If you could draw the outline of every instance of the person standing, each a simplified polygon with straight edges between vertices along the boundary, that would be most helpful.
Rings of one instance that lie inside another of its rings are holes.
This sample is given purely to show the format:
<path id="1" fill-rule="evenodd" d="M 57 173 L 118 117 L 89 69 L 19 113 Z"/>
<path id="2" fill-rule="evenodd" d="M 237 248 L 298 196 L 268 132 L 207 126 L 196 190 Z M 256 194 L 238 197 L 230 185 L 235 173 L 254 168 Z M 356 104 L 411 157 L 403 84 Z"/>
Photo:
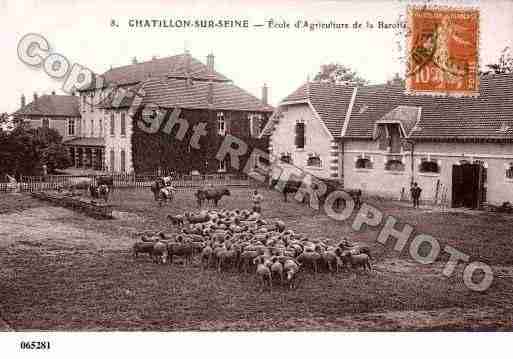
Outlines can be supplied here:
<path id="1" fill-rule="evenodd" d="M 417 182 L 414 182 L 411 188 L 411 195 L 413 202 L 413 206 L 414 208 L 418 208 L 419 207 L 419 203 L 420 197 L 422 190 L 418 185 Z"/>
<path id="2" fill-rule="evenodd" d="M 253 203 L 253 208 L 252 206 L 253 212 L 261 213 L 261 203 L 263 199 L 263 196 L 260 194 L 259 193 L 257 189 L 254 190 L 254 191 L 251 199 Z"/>

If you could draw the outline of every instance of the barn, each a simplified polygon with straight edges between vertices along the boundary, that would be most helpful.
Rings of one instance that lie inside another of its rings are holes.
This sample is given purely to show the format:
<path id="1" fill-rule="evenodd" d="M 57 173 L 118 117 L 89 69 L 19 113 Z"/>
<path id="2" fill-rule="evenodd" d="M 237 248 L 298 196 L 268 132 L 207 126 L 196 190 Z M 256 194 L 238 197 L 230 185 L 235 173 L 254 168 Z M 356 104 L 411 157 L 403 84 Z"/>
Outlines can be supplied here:
<path id="1" fill-rule="evenodd" d="M 485 75 L 481 80 L 479 97 L 460 98 L 405 95 L 405 88 L 398 84 L 374 85 L 342 88 L 338 85 L 320 83 L 305 85 L 304 97 L 309 101 L 295 97 L 296 104 L 291 103 L 290 96 L 279 105 L 275 114 L 276 120 L 270 121 L 263 132 L 270 137 L 270 149 L 274 156 L 290 161 L 308 171 L 338 178 L 346 188 L 362 189 L 365 194 L 397 199 L 408 199 L 411 184 L 416 181 L 423 190 L 421 200 L 431 203 L 444 204 L 448 206 L 477 208 L 487 204 L 501 205 L 504 201 L 513 202 L 513 74 Z M 289 143 L 285 146 L 279 141 L 281 130 L 306 136 L 304 142 Z M 322 159 L 320 168 L 312 169 L 308 159 L 312 154 Z M 327 101 L 314 100 L 319 92 L 327 93 L 321 97 Z M 330 172 L 333 163 L 338 163 L 337 171 Z M 338 136 L 332 130 L 339 130 Z M 317 129 L 313 123 L 320 124 Z M 301 93 L 301 88 L 294 93 Z"/>

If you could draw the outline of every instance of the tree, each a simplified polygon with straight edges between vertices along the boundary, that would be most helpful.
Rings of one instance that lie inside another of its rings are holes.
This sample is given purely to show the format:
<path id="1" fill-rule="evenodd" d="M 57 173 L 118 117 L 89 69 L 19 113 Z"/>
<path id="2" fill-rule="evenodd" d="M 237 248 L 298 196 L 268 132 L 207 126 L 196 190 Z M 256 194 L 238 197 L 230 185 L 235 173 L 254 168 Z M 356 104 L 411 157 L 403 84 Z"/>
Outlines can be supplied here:
<path id="1" fill-rule="evenodd" d="M 485 66 L 491 70 L 483 72 L 485 74 L 491 73 L 498 74 L 505 74 L 513 72 L 513 57 L 511 53 L 511 49 L 509 47 L 505 47 L 502 51 L 500 56 L 496 63 L 488 64 Z"/>
<path id="2" fill-rule="evenodd" d="M 388 83 L 386 84 L 391 85 L 398 85 L 405 86 L 405 80 L 399 73 L 395 73 L 394 77 L 386 82 Z"/>
<path id="3" fill-rule="evenodd" d="M 315 76 L 313 80 L 321 82 L 326 82 L 338 84 L 362 86 L 368 84 L 368 81 L 358 75 L 358 73 L 347 66 L 337 63 L 331 63 L 329 64 L 321 65 L 321 69 Z"/>
<path id="4" fill-rule="evenodd" d="M 29 175 L 33 175 L 41 173 L 42 167 L 45 164 L 50 172 L 58 168 L 64 168 L 70 165 L 67 155 L 66 149 L 62 144 L 62 138 L 57 131 L 53 129 L 43 128 L 30 129 L 25 126 L 19 126 L 8 132 L 0 132 L 0 173 L 7 173 Z"/>

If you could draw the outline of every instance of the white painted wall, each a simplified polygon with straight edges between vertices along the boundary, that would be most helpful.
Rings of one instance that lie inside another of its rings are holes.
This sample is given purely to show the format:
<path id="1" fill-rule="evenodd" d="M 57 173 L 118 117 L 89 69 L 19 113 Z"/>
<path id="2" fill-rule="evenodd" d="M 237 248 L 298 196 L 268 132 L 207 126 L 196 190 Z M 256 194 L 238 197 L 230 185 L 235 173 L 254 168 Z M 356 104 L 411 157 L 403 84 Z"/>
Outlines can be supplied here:
<path id="1" fill-rule="evenodd" d="M 432 201 L 435 197 L 438 180 L 447 193 L 447 204 L 451 204 L 452 184 L 452 166 L 462 160 L 472 161 L 479 160 L 484 161 L 487 168 L 487 202 L 493 204 L 501 204 L 505 201 L 513 202 L 513 182 L 505 176 L 506 166 L 513 161 L 513 144 L 473 143 L 454 143 L 422 142 L 415 145 L 414 162 L 414 179 L 423 189 L 421 200 Z M 378 150 L 376 141 L 358 141 L 346 140 L 344 143 L 343 168 L 345 188 L 360 188 L 367 194 L 400 199 L 402 187 L 409 198 L 409 192 L 411 176 L 411 153 L 403 152 L 405 167 L 404 172 L 391 172 L 384 169 L 386 153 Z M 429 156 L 432 158 L 440 160 L 440 174 L 426 174 L 420 173 L 418 168 L 421 158 Z M 373 163 L 373 169 L 355 169 L 356 160 L 361 153 L 371 156 Z"/>
<path id="2" fill-rule="evenodd" d="M 296 105 L 290 105 L 283 108 L 283 116 L 276 125 L 270 139 L 270 144 L 272 148 L 272 154 L 279 158 L 281 154 L 289 152 L 292 154 L 293 164 L 305 171 L 322 178 L 330 178 L 330 160 L 331 139 L 327 130 L 307 104 L 298 104 Z M 304 121 L 305 125 L 305 145 L 304 149 L 298 149 L 295 144 L 296 122 L 299 120 Z M 318 153 L 322 162 L 322 167 L 310 167 L 306 165 L 309 153 Z"/>

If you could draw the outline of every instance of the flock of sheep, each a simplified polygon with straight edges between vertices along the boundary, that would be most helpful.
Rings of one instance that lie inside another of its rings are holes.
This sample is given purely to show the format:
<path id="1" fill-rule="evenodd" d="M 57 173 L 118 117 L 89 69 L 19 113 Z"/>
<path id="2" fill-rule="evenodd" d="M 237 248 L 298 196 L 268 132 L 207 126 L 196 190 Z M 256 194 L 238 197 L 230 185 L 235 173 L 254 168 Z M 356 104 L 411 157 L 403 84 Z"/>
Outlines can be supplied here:
<path id="1" fill-rule="evenodd" d="M 237 209 L 233 210 L 204 210 L 198 213 L 185 213 L 181 215 L 168 215 L 168 219 L 179 228 L 179 233 L 167 236 L 164 232 L 142 235 L 140 240 L 133 245 L 133 254 L 136 258 L 140 253 L 147 253 L 155 262 L 163 264 L 172 263 L 174 257 L 182 257 L 184 265 L 192 263 L 194 257 L 199 256 L 202 269 L 213 268 L 220 272 L 232 269 L 242 272 L 255 272 L 260 281 L 262 289 L 267 286 L 271 289 L 274 281 L 294 289 L 298 272 L 302 270 L 338 272 L 349 268 L 361 268 L 371 270 L 371 254 L 368 247 L 352 243 L 345 239 L 337 241 L 326 238 L 310 239 L 287 228 L 282 220 L 266 220 L 259 213 Z"/>

